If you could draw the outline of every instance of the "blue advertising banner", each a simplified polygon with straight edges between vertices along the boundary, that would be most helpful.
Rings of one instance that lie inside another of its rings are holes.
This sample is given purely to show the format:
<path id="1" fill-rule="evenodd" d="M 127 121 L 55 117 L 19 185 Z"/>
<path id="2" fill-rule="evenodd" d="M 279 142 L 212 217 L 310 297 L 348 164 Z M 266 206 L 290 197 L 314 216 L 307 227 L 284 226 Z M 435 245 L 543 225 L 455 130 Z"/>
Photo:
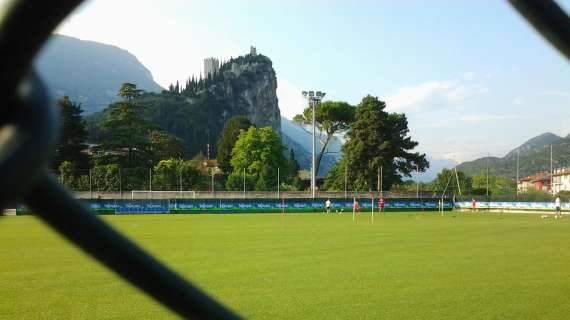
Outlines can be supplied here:
<path id="1" fill-rule="evenodd" d="M 492 201 L 490 202 L 483 201 L 475 203 L 478 209 L 495 209 L 518 210 L 531 210 L 540 211 L 555 210 L 555 205 L 551 202 L 496 202 Z M 467 201 L 463 201 L 461 202 L 456 202 L 454 207 L 461 209 L 472 209 L 472 203 Z M 570 210 L 570 203 L 563 203 L 561 206 L 563 210 Z"/>
<path id="2" fill-rule="evenodd" d="M 233 213 L 246 212 L 250 213 L 263 212 L 325 212 L 325 199 L 206 199 L 138 200 L 102 200 L 86 200 L 85 202 L 93 211 L 121 214 L 134 213 L 138 214 L 145 213 Z M 385 199 L 385 210 L 392 211 L 433 211 L 438 209 L 438 200 L 430 199 Z M 331 203 L 333 212 L 337 211 L 352 212 L 353 199 L 331 199 Z M 358 199 L 360 211 L 378 210 L 377 199 L 366 198 Z M 454 205 L 448 201 L 444 203 L 446 209 L 450 210 Z"/>

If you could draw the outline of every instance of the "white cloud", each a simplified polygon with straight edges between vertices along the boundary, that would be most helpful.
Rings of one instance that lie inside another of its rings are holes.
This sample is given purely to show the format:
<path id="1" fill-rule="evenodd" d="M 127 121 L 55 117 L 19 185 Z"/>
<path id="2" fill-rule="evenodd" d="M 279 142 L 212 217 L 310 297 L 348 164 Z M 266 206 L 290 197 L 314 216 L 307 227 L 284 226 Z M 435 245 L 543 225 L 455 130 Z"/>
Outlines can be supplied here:
<path id="1" fill-rule="evenodd" d="M 462 75 L 463 79 L 467 80 L 471 80 L 475 78 L 476 74 L 475 72 L 467 72 Z"/>
<path id="2" fill-rule="evenodd" d="M 466 151 L 468 152 L 448 152 L 444 153 L 441 155 L 444 159 L 448 159 L 453 161 L 459 164 L 474 158 L 475 156 L 476 158 L 476 153 L 475 153 L 471 151 Z"/>
<path id="3" fill-rule="evenodd" d="M 466 115 L 461 118 L 462 121 L 468 123 L 478 123 L 498 121 L 519 120 L 527 118 L 525 117 L 527 116 L 517 115 L 499 115 L 487 114 L 483 115 L 479 114 L 481 115 Z"/>
<path id="4" fill-rule="evenodd" d="M 171 0 L 168 7 L 157 1 L 145 0 L 125 0 L 119 1 L 107 0 L 88 1 L 58 27 L 57 32 L 69 36 L 115 45 L 132 53 L 152 72 L 156 82 L 165 87 L 170 83 L 178 80 L 182 82 L 192 74 L 197 75 L 203 70 L 203 59 L 211 56 L 224 59 L 248 52 L 248 46 L 241 46 L 236 43 L 227 32 L 220 32 L 214 27 L 186 19 L 174 9 L 183 7 L 187 10 L 200 10 L 200 3 L 193 1 Z"/>
<path id="5" fill-rule="evenodd" d="M 279 102 L 279 106 L 281 113 L 281 115 L 291 120 L 296 114 L 302 113 L 307 104 L 306 100 L 302 96 L 301 92 L 303 90 L 301 86 L 294 84 L 287 80 L 283 79 L 278 79 L 277 95 Z"/>
<path id="6" fill-rule="evenodd" d="M 514 101 L 513 99 L 514 104 L 518 105 L 522 105 L 526 104 L 526 99 L 523 97 L 520 96 L 515 98 L 514 97 Z"/>
<path id="7" fill-rule="evenodd" d="M 384 98 L 389 109 L 393 111 L 402 111 L 422 109 L 438 109 L 453 106 L 463 102 L 485 94 L 488 90 L 485 86 L 478 84 L 465 84 L 458 81 L 429 81 L 413 86 L 405 86 L 400 88 L 396 94 Z"/>

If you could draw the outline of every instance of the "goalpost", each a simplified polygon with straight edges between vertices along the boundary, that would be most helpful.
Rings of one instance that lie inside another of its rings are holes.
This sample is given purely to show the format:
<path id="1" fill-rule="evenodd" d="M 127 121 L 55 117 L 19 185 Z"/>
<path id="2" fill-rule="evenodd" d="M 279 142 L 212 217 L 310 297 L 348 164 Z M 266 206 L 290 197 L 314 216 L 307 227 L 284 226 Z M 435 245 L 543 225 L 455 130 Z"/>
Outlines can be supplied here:
<path id="1" fill-rule="evenodd" d="M 138 190 L 133 190 L 131 193 L 131 200 L 138 199 L 196 199 L 196 191 L 160 191 Z"/>

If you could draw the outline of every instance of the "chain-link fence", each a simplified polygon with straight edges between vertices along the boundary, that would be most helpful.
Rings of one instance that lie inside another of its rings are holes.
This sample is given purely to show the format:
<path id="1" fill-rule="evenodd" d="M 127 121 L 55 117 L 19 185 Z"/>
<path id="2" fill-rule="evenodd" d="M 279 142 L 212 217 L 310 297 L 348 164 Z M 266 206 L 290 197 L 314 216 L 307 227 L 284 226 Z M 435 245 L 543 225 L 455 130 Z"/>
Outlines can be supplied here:
<path id="1" fill-rule="evenodd" d="M 277 184 L 272 190 L 262 191 L 249 190 L 252 186 L 244 183 L 244 189 L 237 191 L 226 191 L 222 175 L 190 174 L 174 171 L 163 171 L 152 168 L 122 168 L 117 165 L 107 165 L 105 166 L 97 166 L 92 169 L 82 170 L 63 170 L 56 174 L 58 180 L 65 188 L 74 193 L 77 198 L 86 199 L 201 199 L 211 198 L 220 199 L 226 198 L 231 199 L 248 198 L 252 199 L 287 198 L 312 198 L 311 190 L 297 191 L 289 191 L 284 184 L 281 189 Z M 316 191 L 316 198 L 368 198 L 381 196 L 387 198 L 438 198 L 442 196 L 442 191 L 398 191 L 394 192 L 386 191 L 381 192 L 373 191 L 352 191 L 351 190 L 336 192 Z M 446 194 L 446 198 L 450 198 L 450 194 Z"/>

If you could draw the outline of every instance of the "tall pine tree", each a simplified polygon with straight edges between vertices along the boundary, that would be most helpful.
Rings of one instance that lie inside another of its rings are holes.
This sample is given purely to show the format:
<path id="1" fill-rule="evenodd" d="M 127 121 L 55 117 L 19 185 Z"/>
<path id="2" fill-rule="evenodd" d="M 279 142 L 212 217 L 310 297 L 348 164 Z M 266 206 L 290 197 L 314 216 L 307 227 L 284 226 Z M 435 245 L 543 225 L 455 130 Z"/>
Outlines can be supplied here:
<path id="1" fill-rule="evenodd" d="M 217 144 L 217 158 L 218 166 L 222 171 L 226 178 L 232 170 L 231 163 L 232 151 L 239 136 L 242 131 L 247 131 L 252 125 L 248 118 L 241 116 L 236 116 L 228 120 L 220 134 Z"/>
<path id="2" fill-rule="evenodd" d="M 61 132 L 61 136 L 56 148 L 52 163 L 52 168 L 57 171 L 63 161 L 68 161 L 73 165 L 74 169 L 84 170 L 90 168 L 90 156 L 83 151 L 87 148 L 86 141 L 88 134 L 85 122 L 81 116 L 82 110 L 80 105 L 73 103 L 66 95 L 57 102 L 60 110 Z"/>
<path id="3" fill-rule="evenodd" d="M 424 171 L 429 165 L 425 155 L 411 151 L 419 144 L 409 136 L 408 122 L 405 114 L 389 113 L 385 111 L 386 104 L 375 97 L 366 96 L 356 108 L 356 119 L 350 126 L 347 136 L 348 140 L 342 148 L 344 159 L 337 164 L 326 177 L 328 180 L 325 187 L 343 185 L 345 168 L 348 174 L 349 188 L 362 191 L 377 189 L 377 182 L 378 170 L 381 166 L 383 170 L 383 189 L 388 191 L 392 184 L 401 182 L 403 177 L 410 177 L 411 172 L 415 171 L 417 165 L 420 171 Z M 343 181 L 332 181 L 341 179 Z"/>

